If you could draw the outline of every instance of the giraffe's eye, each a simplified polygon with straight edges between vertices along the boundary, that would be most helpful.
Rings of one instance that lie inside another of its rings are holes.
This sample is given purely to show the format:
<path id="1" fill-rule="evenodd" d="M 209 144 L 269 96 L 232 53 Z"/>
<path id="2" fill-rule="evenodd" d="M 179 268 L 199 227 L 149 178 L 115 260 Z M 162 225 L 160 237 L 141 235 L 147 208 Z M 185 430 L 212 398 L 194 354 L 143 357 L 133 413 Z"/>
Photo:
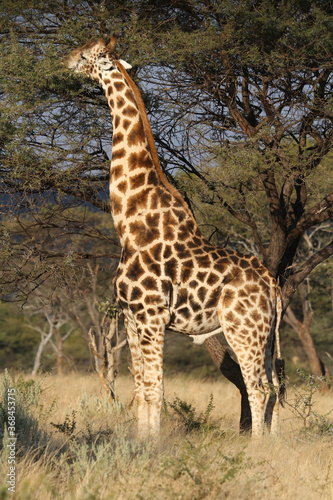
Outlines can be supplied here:
<path id="1" fill-rule="evenodd" d="M 115 65 L 105 56 L 102 56 L 98 58 L 98 63 L 101 70 L 106 71 L 110 70 L 115 69 Z"/>
<path id="2" fill-rule="evenodd" d="M 83 55 L 81 53 L 81 59 L 83 60 L 87 60 L 87 58 Z"/>

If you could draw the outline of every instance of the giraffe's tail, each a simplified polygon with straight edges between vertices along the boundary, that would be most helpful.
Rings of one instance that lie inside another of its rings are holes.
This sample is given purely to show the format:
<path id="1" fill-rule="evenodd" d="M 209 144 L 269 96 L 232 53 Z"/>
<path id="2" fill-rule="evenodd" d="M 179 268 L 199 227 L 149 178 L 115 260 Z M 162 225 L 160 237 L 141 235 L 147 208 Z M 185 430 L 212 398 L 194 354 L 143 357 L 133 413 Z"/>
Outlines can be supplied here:
<path id="1" fill-rule="evenodd" d="M 279 383 L 279 401 L 282 406 L 284 406 L 284 401 L 286 393 L 285 376 L 285 361 L 281 355 L 280 340 L 279 329 L 281 321 L 282 315 L 282 297 L 280 287 L 276 284 L 276 298 L 275 302 L 276 306 L 276 319 L 275 330 L 276 352 L 275 369 L 278 377 Z"/>

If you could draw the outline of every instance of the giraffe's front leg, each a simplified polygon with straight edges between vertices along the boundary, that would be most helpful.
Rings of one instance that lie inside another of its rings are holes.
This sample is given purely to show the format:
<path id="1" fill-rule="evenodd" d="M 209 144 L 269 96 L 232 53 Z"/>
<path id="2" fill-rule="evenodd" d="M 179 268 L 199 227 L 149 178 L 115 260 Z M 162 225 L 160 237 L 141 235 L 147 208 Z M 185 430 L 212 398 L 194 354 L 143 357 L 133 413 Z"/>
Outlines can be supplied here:
<path id="1" fill-rule="evenodd" d="M 138 406 L 138 435 L 140 439 L 145 439 L 149 435 L 153 437 L 157 437 L 160 429 L 160 419 L 163 396 L 163 355 L 165 323 L 163 314 L 156 314 L 155 316 L 145 317 L 141 314 L 132 321 L 126 320 L 129 345 L 131 350 L 133 372 L 135 383 L 135 396 Z"/>
<path id="2" fill-rule="evenodd" d="M 143 356 L 141 350 L 140 341 L 135 323 L 125 318 L 126 329 L 127 333 L 128 342 L 131 354 L 132 362 L 132 373 L 134 378 L 135 388 L 135 399 L 137 403 L 138 434 L 139 439 L 146 439 L 149 434 L 148 404 L 145 398 L 144 379 L 144 365 Z"/>
<path id="3" fill-rule="evenodd" d="M 163 399 L 163 359 L 164 337 L 164 331 L 165 327 L 162 318 L 157 315 L 149 320 L 147 319 L 142 323 L 138 327 L 139 338 L 141 353 L 143 361 L 143 377 L 142 381 L 143 385 L 144 398 L 145 402 L 148 407 L 148 419 L 149 435 L 153 437 L 158 437 L 160 429 L 161 412 Z"/>
<path id="4" fill-rule="evenodd" d="M 149 433 L 153 438 L 159 436 L 161 410 L 163 399 L 163 360 L 164 338 L 164 325 L 157 316 L 152 324 L 142 325 L 142 334 L 140 337 L 141 350 L 144 362 L 144 392 L 145 400 L 148 405 Z"/>
<path id="5" fill-rule="evenodd" d="M 144 380 L 143 378 L 145 400 L 148 404 L 149 433 L 152 437 L 157 438 L 160 431 L 160 421 L 163 398 L 163 356 L 164 344 L 165 326 L 169 321 L 169 308 L 159 302 L 154 304 L 150 303 L 146 314 L 141 313 L 137 319 L 137 324 L 140 320 L 138 327 L 144 370 Z"/>

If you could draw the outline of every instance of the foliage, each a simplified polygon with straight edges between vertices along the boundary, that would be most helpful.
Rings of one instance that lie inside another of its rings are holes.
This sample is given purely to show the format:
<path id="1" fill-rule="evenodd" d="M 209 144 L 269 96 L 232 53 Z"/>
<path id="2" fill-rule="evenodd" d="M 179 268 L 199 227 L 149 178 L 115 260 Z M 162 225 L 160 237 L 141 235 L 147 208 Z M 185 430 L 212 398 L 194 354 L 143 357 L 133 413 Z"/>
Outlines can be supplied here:
<path id="1" fill-rule="evenodd" d="M 206 470 L 215 461 L 219 462 L 221 470 L 221 476 L 219 482 L 221 485 L 232 480 L 235 476 L 244 466 L 244 454 L 242 451 L 234 456 L 225 455 L 222 451 L 216 451 L 213 440 L 197 444 L 187 440 L 176 457 L 167 457 L 163 462 L 162 467 L 162 471 L 174 481 L 184 476 L 189 478 L 190 485 L 193 482 L 199 489 L 197 498 L 203 498 L 209 490 L 214 479 L 203 479 Z"/>
<path id="2" fill-rule="evenodd" d="M 17 311 L 17 307 L 9 304 L 2 304 L 0 306 L 0 362 L 2 367 L 20 368 L 25 367 L 31 370 L 33 363 L 33 359 L 31 355 L 37 345 L 37 341 L 36 334 L 28 328 L 26 327 L 24 314 L 20 311 Z"/>
<path id="3" fill-rule="evenodd" d="M 2 218 L 3 252 L 5 294 L 27 291 L 22 284 L 37 286 L 40 281 L 56 274 L 55 283 L 63 276 L 70 276 L 78 259 L 100 255 L 94 244 L 87 249 L 82 248 L 100 237 L 94 220 L 80 222 L 89 209 L 108 212 L 107 185 L 111 143 L 111 120 L 102 91 L 89 81 L 73 78 L 60 62 L 70 49 L 102 34 L 118 33 L 120 37 L 118 51 L 134 65 L 133 75 L 143 89 L 163 168 L 170 180 L 176 184 L 193 207 L 208 213 L 205 204 L 221 215 L 213 222 L 221 231 L 227 220 L 229 229 L 216 240 L 224 242 L 231 229 L 240 235 L 241 241 L 254 239 L 257 251 L 273 274 L 289 277 L 284 292 L 285 302 L 289 301 L 298 283 L 320 262 L 331 254 L 328 234 L 325 248 L 312 252 L 307 262 L 292 267 L 300 238 L 305 231 L 329 219 L 332 214 L 332 158 L 330 154 L 332 139 L 331 59 L 332 47 L 332 8 L 327 1 L 293 2 L 263 0 L 259 2 L 213 0 L 205 4 L 196 0 L 153 2 L 149 0 L 116 2 L 102 1 L 82 2 L 78 0 L 39 3 L 7 0 L 1 4 L 0 34 L 2 41 L 0 84 L 2 91 L 0 128 L 1 148 L 2 202 L 6 216 Z M 54 248 L 55 236 L 72 235 L 63 251 Z M 109 246 L 103 255 L 114 256 L 110 246 L 116 243 L 115 234 L 108 234 L 105 241 Z M 72 239 L 74 233 L 82 239 L 80 249 Z M 39 243 L 35 237 L 38 228 L 43 237 Z M 75 216 L 70 215 L 72 208 L 78 209 Z M 185 172 L 180 178 L 175 169 Z M 325 175 L 325 185 L 319 181 Z"/>
<path id="4" fill-rule="evenodd" d="M 40 334 L 31 326 L 37 326 L 44 327 L 46 321 L 41 310 L 30 311 L 26 308 L 22 309 L 16 304 L 0 303 L 0 363 L 3 368 L 13 369 L 27 372 L 31 372 L 38 347 L 40 339 Z M 64 354 L 69 364 L 69 369 L 85 369 L 89 363 L 89 350 L 79 331 L 75 331 L 68 339 L 64 345 Z M 47 347 L 42 360 L 41 370 L 45 372 L 53 369 L 55 363 L 55 359 L 54 349 Z M 32 296 L 29 304 L 29 306 L 32 302 Z"/>
<path id="5" fill-rule="evenodd" d="M 67 414 L 66 414 L 64 422 L 56 424 L 52 422 L 51 423 L 52 426 L 57 429 L 57 431 L 66 435 L 67 436 L 72 437 L 76 427 L 76 414 L 75 410 L 72 411 L 72 415 L 71 417 Z"/>
<path id="6" fill-rule="evenodd" d="M 173 410 L 174 414 L 180 421 L 185 428 L 188 433 L 194 430 L 201 430 L 208 429 L 210 426 L 208 422 L 209 417 L 214 408 L 213 400 L 213 396 L 211 393 L 209 402 L 205 411 L 200 416 L 196 415 L 196 409 L 190 404 L 186 402 L 175 396 L 173 403 L 168 402 L 164 402 L 164 408 L 166 413 L 170 418 L 169 408 Z"/>
<path id="7" fill-rule="evenodd" d="M 326 389 L 330 381 L 325 377 L 316 377 L 313 375 L 305 373 L 305 372 L 299 368 L 298 373 L 303 383 L 302 385 L 294 384 L 289 388 L 293 396 L 287 398 L 285 402 L 297 418 L 301 419 L 303 426 L 303 430 L 308 434 L 316 434 L 333 436 L 333 421 L 329 421 L 327 418 L 333 411 L 329 411 L 326 415 L 320 415 L 314 409 L 314 396 L 321 390 Z"/>
<path id="8" fill-rule="evenodd" d="M 52 403 L 50 409 L 45 412 L 45 410 L 41 402 L 42 389 L 41 388 L 41 382 L 32 380 L 25 381 L 22 376 L 14 378 L 6 371 L 0 378 L 0 389 L 1 393 L 0 410 L 0 438 L 4 438 L 5 427 L 8 428 L 8 414 L 9 410 L 8 401 L 8 394 L 14 394 L 15 405 L 10 409 L 14 412 L 15 428 L 15 435 L 17 439 L 16 449 L 18 454 L 22 456 L 30 449 L 37 450 L 39 454 L 46 445 L 47 441 L 46 433 L 42 430 L 41 425 L 44 419 L 48 417 L 52 410 L 54 403 Z M 38 410 L 37 416 L 34 410 Z"/>
<path id="9" fill-rule="evenodd" d="M 98 311 L 110 318 L 115 318 L 118 312 L 119 312 L 119 308 L 117 304 L 107 299 L 106 301 L 102 301 L 98 303 Z"/>
<path id="10" fill-rule="evenodd" d="M 280 277 L 286 306 L 302 280 L 332 253 L 332 127 L 332 7 L 328 1 L 241 1 L 213 0 L 204 3 L 196 0 L 167 1 L 49 0 L 37 3 L 31 0 L 4 0 L 0 6 L 0 296 L 5 300 L 25 300 L 35 288 L 46 282 L 51 294 L 57 290 L 72 297 L 82 276 L 87 258 L 98 262 L 110 282 L 119 256 L 119 245 L 108 211 L 108 176 L 111 151 L 111 119 L 103 92 L 90 81 L 72 76 L 62 63 L 64 56 L 75 47 L 101 35 L 119 33 L 118 52 L 134 66 L 131 75 L 141 88 L 153 129 L 163 169 L 192 207 L 204 233 L 214 242 L 259 255 L 274 275 Z M 1 325 L 0 346 L 7 346 L 2 358 L 26 367 L 34 342 L 31 331 L 22 330 L 23 353 L 18 345 L 20 320 L 5 317 L 7 331 Z M 316 328 L 320 335 L 325 321 L 325 348 L 329 345 L 331 308 L 324 311 L 318 297 L 314 305 L 321 319 Z M 329 274 L 321 269 L 315 284 L 328 281 Z M 315 243 L 308 249 L 306 241 L 314 230 L 316 234 Z M 330 287 L 320 284 L 318 288 L 328 296 Z M 85 303 L 79 301 L 81 313 Z"/>

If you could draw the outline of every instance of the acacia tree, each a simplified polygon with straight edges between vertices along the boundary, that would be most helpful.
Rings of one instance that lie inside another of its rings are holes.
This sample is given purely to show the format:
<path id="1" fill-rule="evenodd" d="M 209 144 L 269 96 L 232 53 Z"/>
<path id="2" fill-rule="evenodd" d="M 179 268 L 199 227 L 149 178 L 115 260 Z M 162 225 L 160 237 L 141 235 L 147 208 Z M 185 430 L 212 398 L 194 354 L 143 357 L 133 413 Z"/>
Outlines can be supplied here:
<path id="1" fill-rule="evenodd" d="M 170 2 L 162 15 L 176 7 L 172 20 L 155 29 L 150 51 L 157 58 L 140 72 L 142 80 L 149 85 L 149 95 L 157 130 L 156 139 L 166 163 L 172 168 L 180 165 L 187 176 L 177 176 L 180 187 L 192 185 L 187 191 L 192 206 L 199 208 L 199 220 L 211 223 L 215 207 L 215 219 L 220 230 L 227 220 L 238 232 L 236 239 L 233 234 L 228 240 L 248 239 L 250 234 L 265 265 L 281 284 L 285 311 L 297 288 L 314 268 L 333 254 L 332 223 L 328 232 L 321 232 L 321 243 L 301 261 L 303 239 L 314 227 L 319 233 L 322 224 L 331 220 L 333 214 L 332 149 L 332 7 L 326 2 L 290 2 L 276 1 L 240 2 L 211 1 L 207 2 Z M 233 379 L 236 372 L 231 362 L 226 363 L 225 352 L 215 338 L 205 342 L 218 367 L 224 358 L 226 376 L 231 370 Z M 313 365 L 321 365 L 312 342 L 307 342 L 307 353 Z M 151 13 L 161 7 L 150 2 Z M 239 376 L 239 388 L 244 395 L 245 389 Z M 205 203 L 209 210 L 202 208 Z"/>
<path id="2" fill-rule="evenodd" d="M 111 134 L 111 121 L 104 111 L 106 105 L 99 90 L 76 84 L 66 77 L 61 61 L 68 48 L 68 36 L 72 39 L 74 32 L 71 16 L 79 18 L 82 13 L 79 1 L 75 2 L 66 10 L 66 3 L 47 2 L 36 7 L 36 2 L 8 2 L 0 4 L 0 64 L 1 68 L 0 89 L 0 227 L 1 234 L 0 275 L 2 297 L 21 299 L 46 280 L 54 279 L 55 285 L 70 283 L 71 276 L 86 258 L 119 258 L 119 244 L 107 213 L 109 209 L 107 183 L 109 169 Z"/>
<path id="3" fill-rule="evenodd" d="M 1 113 L 0 117 L 2 198 L 7 216 L 2 221 L 4 274 L 0 277 L 5 289 L 22 282 L 39 281 L 48 277 L 60 261 L 52 246 L 54 238 L 43 240 L 40 246 L 33 237 L 39 227 L 56 235 L 64 229 L 57 214 L 64 214 L 68 231 L 83 236 L 92 229 L 64 211 L 74 204 L 109 212 L 106 192 L 111 144 L 111 121 L 102 91 L 92 83 L 72 78 L 59 63 L 64 55 L 75 46 L 102 35 L 116 33 L 120 35 L 119 51 L 134 67 L 132 75 L 141 87 L 165 173 L 180 190 L 193 209 L 199 221 L 206 205 L 211 213 L 215 210 L 220 232 L 213 236 L 221 239 L 221 228 L 227 223 L 237 233 L 253 239 L 264 263 L 282 285 L 284 309 L 288 305 L 297 287 L 316 266 L 333 254 L 333 243 L 328 240 L 319 250 L 314 249 L 305 261 L 297 263 L 295 259 L 303 233 L 331 219 L 333 210 L 331 151 L 332 139 L 332 6 L 325 0 L 304 1 L 260 0 L 231 2 L 224 0 L 115 1 L 103 0 L 48 0 L 38 5 L 32 0 L 3 2 L 0 7 L 1 67 Z M 215 338 L 205 341 L 217 363 L 242 391 L 243 383 L 239 370 Z M 47 217 L 39 218 L 32 231 L 23 223 L 28 214 L 33 221 L 48 197 Z M 57 252 L 68 268 L 81 255 L 77 248 L 68 261 L 65 252 Z M 88 253 L 84 247 L 81 256 L 97 256 L 91 246 Z"/>
<path id="4" fill-rule="evenodd" d="M 295 266 L 295 256 L 303 234 L 308 230 L 330 219 L 333 215 L 332 158 L 329 154 L 333 142 L 332 110 L 332 9 L 328 2 L 235 2 L 213 1 L 209 2 L 188 2 L 173 4 L 186 13 L 186 20 L 171 20 L 165 30 L 154 31 L 149 64 L 142 69 L 142 80 L 160 89 L 159 94 L 153 94 L 157 140 L 170 167 L 180 165 L 196 184 L 194 191 L 199 192 L 201 201 L 230 214 L 236 224 L 240 223 L 250 231 L 264 263 L 273 275 L 281 279 L 285 309 L 297 288 L 313 268 L 333 254 L 333 244 L 327 235 L 327 244 Z M 160 67 L 152 72 L 151 60 L 155 57 Z"/>
<path id="5" fill-rule="evenodd" d="M 192 1 L 146 2 L 77 1 L 53 3 L 47 2 L 37 8 L 34 2 L 9 2 L 2 7 L 2 109 L 2 192 L 13 196 L 12 214 L 17 218 L 40 202 L 42 192 L 53 196 L 50 210 L 82 201 L 104 211 L 110 211 L 104 191 L 108 177 L 111 122 L 101 90 L 90 83 L 78 80 L 65 73 L 60 61 L 67 49 L 92 37 L 116 31 L 123 35 L 121 50 L 135 66 L 134 73 L 146 90 L 145 96 L 166 173 L 179 183 L 174 166 L 184 171 L 191 180 L 200 181 L 202 201 L 224 210 L 251 232 L 264 262 L 273 275 L 281 278 L 285 308 L 298 286 L 315 266 L 333 253 L 333 242 L 329 243 L 295 268 L 293 262 L 302 234 L 309 229 L 331 218 L 333 209 L 332 168 L 326 163 L 332 143 L 332 8 L 328 2 L 239 1 L 234 3 L 220 0 L 206 2 Z M 326 177 L 324 187 L 321 181 L 324 172 Z M 73 219 L 67 226 L 75 226 Z"/>

